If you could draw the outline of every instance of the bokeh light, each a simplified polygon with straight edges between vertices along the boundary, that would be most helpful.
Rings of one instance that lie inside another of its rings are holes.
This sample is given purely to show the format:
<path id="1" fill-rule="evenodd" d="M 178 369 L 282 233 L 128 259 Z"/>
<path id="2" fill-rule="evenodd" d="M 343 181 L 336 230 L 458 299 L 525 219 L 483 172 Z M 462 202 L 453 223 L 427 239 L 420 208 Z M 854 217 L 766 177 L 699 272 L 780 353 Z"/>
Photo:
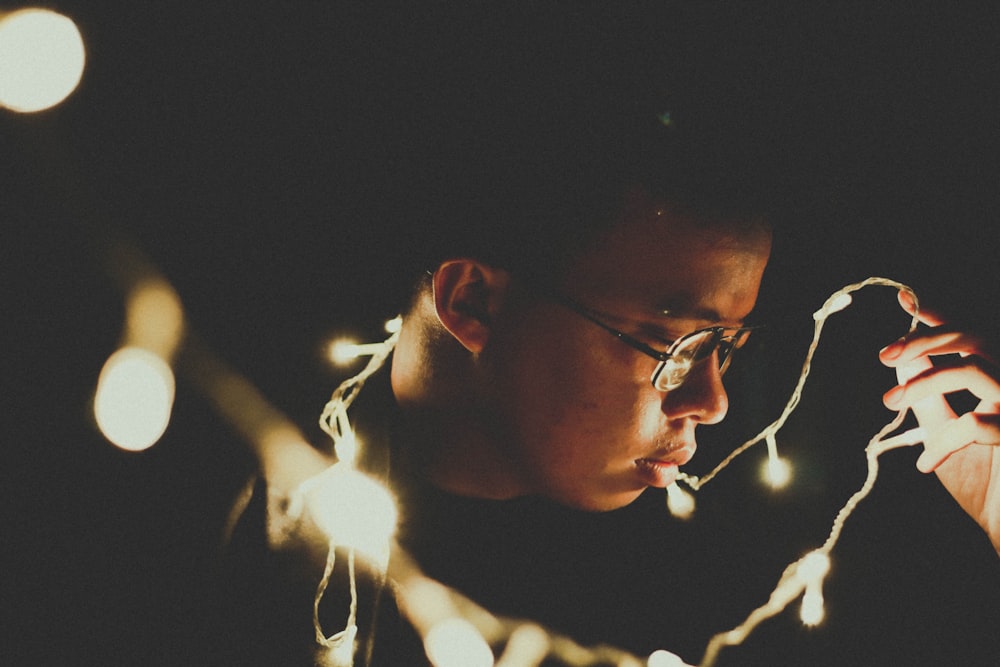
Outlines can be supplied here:
<path id="1" fill-rule="evenodd" d="M 16 11 L 0 17 L 0 105 L 17 112 L 27 113 L 41 111 L 57 105 L 76 89 L 81 79 L 85 62 L 85 51 L 82 37 L 75 23 L 70 18 L 49 10 L 31 8 Z"/>
<path id="2" fill-rule="evenodd" d="M 494 663 L 493 653 L 483 637 L 469 621 L 457 618 L 450 618 L 433 625 L 424 640 L 426 654 L 435 667 L 492 667 Z"/>
<path id="3" fill-rule="evenodd" d="M 388 557 L 389 543 L 396 530 L 397 511 L 394 499 L 386 488 L 371 478 L 347 465 L 339 463 L 303 483 L 301 491 L 304 495 L 305 505 L 320 530 L 336 545 L 356 549 L 384 568 Z"/>
<path id="4" fill-rule="evenodd" d="M 157 442 L 165 431 L 169 422 L 173 404 L 175 387 L 174 377 L 170 368 L 159 356 L 141 348 L 127 347 L 117 351 L 107 360 L 100 374 L 94 404 L 95 419 L 102 433 L 110 442 L 123 449 L 131 451 L 140 451 L 148 448 Z"/>

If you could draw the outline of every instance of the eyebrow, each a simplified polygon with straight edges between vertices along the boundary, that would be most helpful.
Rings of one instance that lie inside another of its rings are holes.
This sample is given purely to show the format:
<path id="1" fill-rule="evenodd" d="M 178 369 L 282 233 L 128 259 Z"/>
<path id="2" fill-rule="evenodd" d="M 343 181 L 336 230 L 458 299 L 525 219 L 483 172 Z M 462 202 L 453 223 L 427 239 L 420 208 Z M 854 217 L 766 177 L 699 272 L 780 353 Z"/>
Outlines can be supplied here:
<path id="1" fill-rule="evenodd" d="M 659 317 L 683 320 L 703 321 L 715 324 L 722 324 L 724 319 L 719 312 L 711 308 L 701 307 L 684 300 L 676 300 L 672 302 L 661 302 L 653 306 L 651 313 Z M 743 317 L 730 321 L 743 322 L 749 317 L 749 312 Z"/>
<path id="2" fill-rule="evenodd" d="M 652 304 L 651 314 L 659 316 L 680 319 L 700 320 L 717 322 L 722 319 L 721 314 L 710 308 L 697 306 L 688 299 L 679 299 L 675 298 L 669 301 L 664 301 Z"/>

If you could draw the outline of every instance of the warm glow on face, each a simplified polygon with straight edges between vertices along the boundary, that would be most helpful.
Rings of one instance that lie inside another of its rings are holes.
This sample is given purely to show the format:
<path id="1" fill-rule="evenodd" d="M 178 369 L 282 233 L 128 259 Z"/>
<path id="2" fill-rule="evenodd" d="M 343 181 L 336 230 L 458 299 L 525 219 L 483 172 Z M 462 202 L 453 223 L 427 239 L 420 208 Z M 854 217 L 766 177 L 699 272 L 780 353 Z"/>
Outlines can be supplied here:
<path id="1" fill-rule="evenodd" d="M 71 19 L 51 11 L 40 9 L 23 9 L 0 18 L 0 105 L 19 112 L 35 112 L 49 108 L 63 101 L 78 85 L 82 76 L 85 59 L 84 45 L 79 30 Z"/>
<path id="2" fill-rule="evenodd" d="M 493 653 L 483 637 L 469 621 L 457 618 L 449 618 L 434 625 L 429 631 L 424 639 L 424 644 L 427 655 L 434 667 L 492 667 L 494 663 Z"/>
<path id="3" fill-rule="evenodd" d="M 94 411 L 98 426 L 106 438 L 114 444 L 129 451 L 140 451 L 152 446 L 163 434 L 169 421 L 174 397 L 174 378 L 171 369 L 159 356 L 139 348 L 123 348 L 112 355 L 105 364 L 100 375 L 94 405 Z"/>

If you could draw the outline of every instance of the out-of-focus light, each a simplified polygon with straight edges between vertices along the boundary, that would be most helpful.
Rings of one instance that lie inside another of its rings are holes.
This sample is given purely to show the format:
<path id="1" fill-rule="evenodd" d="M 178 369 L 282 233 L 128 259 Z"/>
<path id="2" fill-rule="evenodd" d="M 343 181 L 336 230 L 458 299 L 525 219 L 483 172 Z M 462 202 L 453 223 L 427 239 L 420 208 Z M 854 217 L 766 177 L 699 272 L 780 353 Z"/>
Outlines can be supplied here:
<path id="1" fill-rule="evenodd" d="M 425 652 L 434 667 L 492 667 L 494 663 L 494 656 L 487 642 L 470 622 L 459 618 L 448 618 L 432 626 L 424 639 Z"/>
<path id="2" fill-rule="evenodd" d="M 803 595 L 802 605 L 800 609 L 800 618 L 803 623 L 808 626 L 815 626 L 822 622 L 825 615 L 824 602 L 821 590 L 809 586 Z"/>
<path id="3" fill-rule="evenodd" d="M 772 431 L 767 433 L 766 440 L 768 458 L 762 469 L 761 474 L 763 481 L 775 489 L 785 488 L 791 479 L 791 466 L 786 460 L 779 457 L 777 449 L 776 434 Z"/>
<path id="4" fill-rule="evenodd" d="M 830 561 L 829 556 L 819 551 L 813 551 L 802 559 L 798 566 L 796 574 L 801 580 L 808 583 L 822 580 L 828 572 L 830 567 Z"/>
<path id="5" fill-rule="evenodd" d="M 550 643 L 548 635 L 540 626 L 530 623 L 526 623 L 519 626 L 512 631 L 507 641 L 502 655 L 496 663 L 496 667 L 536 667 L 542 664 L 550 649 Z"/>
<path id="6" fill-rule="evenodd" d="M 402 324 L 402 317 L 398 316 L 394 318 L 387 321 L 384 326 L 385 331 L 390 334 L 396 333 L 401 330 Z"/>
<path id="7" fill-rule="evenodd" d="M 345 464 L 337 463 L 318 475 L 304 482 L 299 488 L 304 504 L 318 527 L 333 544 L 358 550 L 384 569 L 387 563 L 390 541 L 396 530 L 397 514 L 395 503 L 389 491 L 375 480 Z"/>
<path id="8" fill-rule="evenodd" d="M 650 655 L 647 662 L 647 667 L 688 667 L 680 657 L 673 653 L 663 650 L 657 650 Z"/>
<path id="9" fill-rule="evenodd" d="M 330 343 L 328 355 L 331 361 L 338 365 L 347 365 L 353 362 L 360 357 L 374 355 L 384 349 L 384 343 L 370 343 L 360 344 L 348 339 L 339 339 Z"/>
<path id="10" fill-rule="evenodd" d="M 75 23 L 66 16 L 44 9 L 33 8 L 19 10 L 0 17 L 0 105 L 14 111 L 27 113 L 41 111 L 62 102 L 78 86 L 84 69 L 85 55 L 83 40 Z"/>
<path id="11" fill-rule="evenodd" d="M 345 339 L 339 339 L 332 342 L 329 347 L 329 359 L 337 365 L 346 365 L 351 363 L 359 356 L 357 350 L 360 345 L 351 340 Z"/>
<path id="12" fill-rule="evenodd" d="M 357 456 L 360 447 L 357 435 L 348 423 L 341 438 L 338 439 L 335 444 L 335 452 L 339 461 L 349 465 L 353 465 Z"/>
<path id="13" fill-rule="evenodd" d="M 126 337 L 130 342 L 155 352 L 165 359 L 171 359 L 179 344 L 183 333 L 183 310 L 179 297 L 167 282 L 160 278 L 142 282 L 129 292 L 126 308 Z"/>
<path id="14" fill-rule="evenodd" d="M 125 450 L 140 451 L 148 448 L 157 442 L 166 430 L 172 409 L 175 386 L 173 373 L 170 368 L 159 356 L 141 348 L 127 347 L 114 353 L 105 364 L 100 374 L 94 404 L 95 418 L 102 433 L 112 443 Z"/>
<path id="15" fill-rule="evenodd" d="M 777 456 L 769 457 L 763 465 L 761 471 L 761 476 L 764 482 L 775 489 L 781 489 L 788 485 L 791 478 L 791 467 L 787 460 Z"/>
<path id="16" fill-rule="evenodd" d="M 687 519 L 691 517 L 695 509 L 695 503 L 693 495 L 684 490 L 675 482 L 667 487 L 667 502 L 668 508 L 673 516 L 683 519 Z"/>
<path id="17" fill-rule="evenodd" d="M 822 583 L 830 568 L 830 560 L 828 555 L 820 551 L 813 551 L 804 557 L 798 564 L 795 574 L 796 578 L 805 583 L 805 587 L 800 612 L 800 618 L 804 624 L 812 626 L 820 623 L 825 616 Z"/>
<path id="18" fill-rule="evenodd" d="M 354 663 L 356 644 L 357 625 L 350 625 L 336 643 L 326 648 L 326 652 L 323 658 L 323 662 L 329 667 L 352 667 Z"/>

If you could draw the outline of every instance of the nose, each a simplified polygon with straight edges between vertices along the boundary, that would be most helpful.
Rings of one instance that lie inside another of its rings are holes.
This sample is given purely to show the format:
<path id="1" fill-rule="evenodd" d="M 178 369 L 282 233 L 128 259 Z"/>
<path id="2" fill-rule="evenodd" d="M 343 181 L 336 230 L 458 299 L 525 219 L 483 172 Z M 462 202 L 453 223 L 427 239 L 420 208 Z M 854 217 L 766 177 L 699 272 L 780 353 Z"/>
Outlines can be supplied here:
<path id="1" fill-rule="evenodd" d="M 680 386 L 665 393 L 662 400 L 661 409 L 666 416 L 671 419 L 691 418 L 698 423 L 711 424 L 720 422 L 728 413 L 728 396 L 723 384 L 716 351 L 711 357 L 700 362 L 691 367 L 688 374 Z"/>

